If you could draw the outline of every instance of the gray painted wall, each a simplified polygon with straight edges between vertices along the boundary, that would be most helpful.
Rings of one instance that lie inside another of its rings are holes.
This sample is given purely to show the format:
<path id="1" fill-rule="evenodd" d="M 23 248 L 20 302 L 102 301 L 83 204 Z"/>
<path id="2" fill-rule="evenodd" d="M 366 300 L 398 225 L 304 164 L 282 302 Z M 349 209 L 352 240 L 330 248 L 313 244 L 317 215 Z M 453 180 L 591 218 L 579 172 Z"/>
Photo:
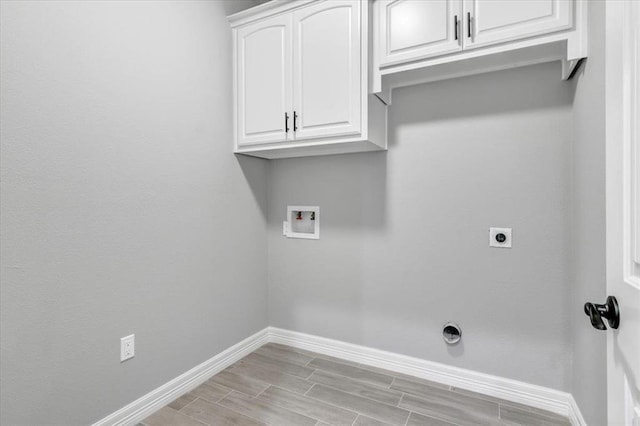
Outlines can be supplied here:
<path id="1" fill-rule="evenodd" d="M 573 85 L 561 80 L 557 62 L 396 90 L 390 113 L 389 152 L 273 161 L 270 165 L 269 208 L 269 324 L 560 389 L 570 390 L 571 341 L 569 320 L 570 286 L 571 153 Z M 321 219 L 320 241 L 284 239 L 281 231 L 287 204 L 320 205 Z M 513 227 L 513 250 L 488 248 L 488 226 Z M 440 331 L 446 321 L 457 321 L 463 329 L 462 344 L 447 348 Z"/>
<path id="2" fill-rule="evenodd" d="M 232 156 L 230 34 L 222 2 L 2 2 L 1 7 L 2 70 L 1 281 L 1 424 L 88 424 L 114 411 L 266 326 L 266 161 Z M 119 337 L 136 333 L 136 358 L 125 363 L 119 363 Z"/>
<path id="3" fill-rule="evenodd" d="M 1 2 L 2 74 L 1 235 L 1 423 L 49 423 L 84 424 L 98 420 L 269 324 L 571 391 L 590 424 L 605 423 L 604 382 L 604 334 L 593 332 L 580 309 L 584 300 L 604 300 L 604 9 L 601 3 L 591 3 L 590 58 L 574 83 L 560 82 L 558 64 L 547 64 L 396 90 L 390 116 L 389 152 L 272 161 L 222 155 L 231 145 L 230 33 L 224 16 L 260 2 L 247 0 L 218 2 Z M 320 204 L 322 225 L 320 241 L 288 240 L 280 235 L 287 204 Z M 513 250 L 487 248 L 488 226 L 514 227 Z M 440 328 L 448 319 L 461 323 L 464 341 L 457 347 L 445 347 Z M 119 364 L 119 337 L 136 333 L 136 358 Z"/>
<path id="4" fill-rule="evenodd" d="M 606 276 L 605 167 L 605 6 L 603 1 L 590 1 L 589 6 L 589 57 L 575 78 L 573 167 L 573 243 L 574 251 L 573 274 L 573 300 L 571 304 L 572 334 L 573 338 L 572 392 L 588 424 L 595 425 L 606 425 L 606 334 L 592 328 L 582 309 L 583 304 L 588 301 L 603 303 L 606 297 L 605 290 Z"/>

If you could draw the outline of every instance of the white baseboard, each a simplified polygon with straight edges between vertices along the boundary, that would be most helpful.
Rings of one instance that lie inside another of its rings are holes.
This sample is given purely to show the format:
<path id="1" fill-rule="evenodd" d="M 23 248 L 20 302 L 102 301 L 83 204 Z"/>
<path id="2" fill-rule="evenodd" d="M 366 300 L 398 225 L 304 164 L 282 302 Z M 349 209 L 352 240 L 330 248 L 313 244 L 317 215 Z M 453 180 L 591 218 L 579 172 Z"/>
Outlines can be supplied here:
<path id="1" fill-rule="evenodd" d="M 330 339 L 277 328 L 269 327 L 269 341 L 283 344 L 379 368 L 410 375 L 517 403 L 545 410 L 568 417 L 573 426 L 587 426 L 572 395 L 568 393 L 536 385 L 425 360 Z"/>
<path id="2" fill-rule="evenodd" d="M 154 390 L 117 411 L 93 424 L 93 426 L 122 425 L 134 425 L 157 410 L 168 404 L 183 394 L 195 388 L 211 377 L 268 342 L 268 329 L 264 329 L 229 348 Z"/>
<path id="3" fill-rule="evenodd" d="M 568 417 L 573 426 L 587 426 L 572 395 L 568 393 L 544 387 L 407 356 L 326 338 L 272 327 L 268 327 L 224 351 L 94 424 L 93 426 L 119 425 L 119 426 L 135 424 L 183 394 L 196 387 L 211 377 L 264 344 L 270 342 L 283 344 L 379 368 L 410 375 L 513 402 L 549 411 Z"/>
<path id="4" fill-rule="evenodd" d="M 573 426 L 586 426 L 587 424 L 575 400 L 572 395 L 569 395 L 570 398 L 569 403 L 570 404 L 569 417 L 570 421 Z"/>

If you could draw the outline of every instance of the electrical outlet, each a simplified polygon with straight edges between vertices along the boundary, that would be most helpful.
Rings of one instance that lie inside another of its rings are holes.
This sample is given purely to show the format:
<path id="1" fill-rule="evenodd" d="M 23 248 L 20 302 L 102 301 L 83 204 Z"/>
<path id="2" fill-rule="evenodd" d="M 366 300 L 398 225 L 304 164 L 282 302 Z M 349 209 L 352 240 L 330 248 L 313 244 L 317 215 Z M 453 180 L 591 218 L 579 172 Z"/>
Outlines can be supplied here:
<path id="1" fill-rule="evenodd" d="M 489 247 L 508 248 L 512 247 L 512 228 L 490 228 L 489 233 Z"/>
<path id="2" fill-rule="evenodd" d="M 135 355 L 135 335 L 133 334 L 128 336 L 121 338 L 121 362 L 125 361 L 134 357 Z"/>

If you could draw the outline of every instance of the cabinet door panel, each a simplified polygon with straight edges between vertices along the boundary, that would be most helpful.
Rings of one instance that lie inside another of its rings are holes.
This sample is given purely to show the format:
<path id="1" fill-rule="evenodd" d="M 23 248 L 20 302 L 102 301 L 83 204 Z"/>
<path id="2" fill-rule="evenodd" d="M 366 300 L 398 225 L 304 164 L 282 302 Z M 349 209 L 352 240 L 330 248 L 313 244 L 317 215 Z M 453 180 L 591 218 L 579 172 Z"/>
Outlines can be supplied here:
<path id="1" fill-rule="evenodd" d="M 464 17 L 465 34 L 464 43 L 465 49 L 510 41 L 562 30 L 570 29 L 572 25 L 573 0 L 464 0 Z M 471 37 L 468 37 L 468 26 L 467 13 L 471 18 Z"/>
<path id="2" fill-rule="evenodd" d="M 331 136 L 360 132 L 361 120 L 361 82 L 360 1 L 349 1 L 333 0 L 304 8 L 294 14 L 294 68 L 293 72 L 294 90 L 294 109 L 297 115 L 295 137 L 297 139 Z"/>
<path id="3" fill-rule="evenodd" d="M 245 145 L 284 141 L 287 137 L 285 126 L 285 113 L 291 114 L 292 97 L 291 76 L 291 16 L 279 16 L 239 29 L 237 36 L 237 89 L 238 145 Z"/>
<path id="4" fill-rule="evenodd" d="M 461 20 L 461 0 L 380 0 L 378 6 L 381 33 L 380 46 L 380 54 L 381 64 L 385 65 L 449 53 L 458 52 L 463 48 L 456 34 L 456 20 Z"/>

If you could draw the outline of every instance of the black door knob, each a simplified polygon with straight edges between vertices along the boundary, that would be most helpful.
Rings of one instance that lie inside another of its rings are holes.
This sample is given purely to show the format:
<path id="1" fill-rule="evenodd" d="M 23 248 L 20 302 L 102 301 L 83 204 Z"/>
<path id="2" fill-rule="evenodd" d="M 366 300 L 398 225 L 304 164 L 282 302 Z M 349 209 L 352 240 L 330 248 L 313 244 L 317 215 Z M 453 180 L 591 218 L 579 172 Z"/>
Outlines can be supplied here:
<path id="1" fill-rule="evenodd" d="M 620 314 L 618 304 L 616 298 L 610 295 L 607 299 L 605 304 L 594 304 L 589 302 L 585 303 L 584 308 L 585 314 L 588 316 L 593 327 L 599 330 L 605 330 L 607 329 L 604 323 L 603 318 L 607 319 L 609 326 L 614 329 L 618 328 L 620 321 Z"/>

